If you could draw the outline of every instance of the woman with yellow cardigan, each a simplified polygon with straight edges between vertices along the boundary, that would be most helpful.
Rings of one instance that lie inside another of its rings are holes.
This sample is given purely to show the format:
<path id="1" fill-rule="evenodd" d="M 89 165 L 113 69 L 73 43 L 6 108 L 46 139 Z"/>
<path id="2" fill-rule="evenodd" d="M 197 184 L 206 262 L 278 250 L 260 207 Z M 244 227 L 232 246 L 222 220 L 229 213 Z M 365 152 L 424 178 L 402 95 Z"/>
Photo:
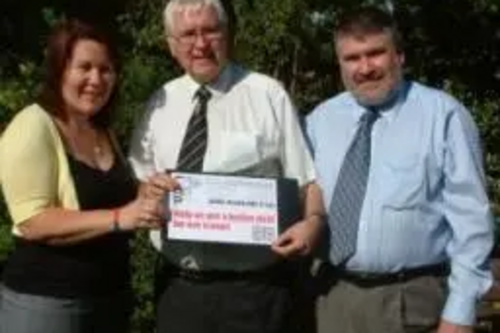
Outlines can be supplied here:
<path id="1" fill-rule="evenodd" d="M 119 66 L 115 49 L 109 38 L 95 27 L 77 20 L 70 20 L 57 25 L 49 38 L 46 59 L 46 75 L 41 95 L 37 102 L 18 113 L 8 126 L 0 139 L 0 182 L 13 224 L 16 247 L 5 268 L 0 310 L 0 333 L 40 333 L 127 332 L 131 303 L 129 256 L 129 240 L 132 230 L 159 227 L 160 215 L 158 200 L 137 195 L 137 185 L 109 130 L 110 114 L 116 93 L 116 79 Z"/>

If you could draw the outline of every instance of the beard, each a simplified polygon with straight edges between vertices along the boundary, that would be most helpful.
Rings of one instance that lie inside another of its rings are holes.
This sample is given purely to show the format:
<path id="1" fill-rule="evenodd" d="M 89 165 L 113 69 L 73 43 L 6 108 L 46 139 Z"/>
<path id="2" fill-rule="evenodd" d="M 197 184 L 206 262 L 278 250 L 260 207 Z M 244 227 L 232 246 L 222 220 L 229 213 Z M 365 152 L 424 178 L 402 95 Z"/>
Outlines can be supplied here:
<path id="1" fill-rule="evenodd" d="M 400 84 L 402 80 L 401 77 L 395 80 L 390 80 L 393 82 L 380 82 L 379 86 L 376 85 L 376 82 L 371 82 L 367 84 L 374 84 L 374 86 L 369 89 L 362 89 L 361 87 L 358 89 L 354 88 L 350 90 L 356 100 L 360 105 L 368 107 L 375 107 L 390 104 L 397 97 Z"/>

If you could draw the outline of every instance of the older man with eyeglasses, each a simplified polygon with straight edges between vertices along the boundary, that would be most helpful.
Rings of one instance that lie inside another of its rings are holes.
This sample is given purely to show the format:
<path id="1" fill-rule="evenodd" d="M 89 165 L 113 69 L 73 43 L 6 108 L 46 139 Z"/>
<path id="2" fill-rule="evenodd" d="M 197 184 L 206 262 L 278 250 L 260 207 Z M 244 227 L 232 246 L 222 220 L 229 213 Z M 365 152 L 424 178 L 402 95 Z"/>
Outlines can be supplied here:
<path id="1" fill-rule="evenodd" d="M 289 331 L 290 310 L 292 306 L 291 282 L 296 272 L 294 261 L 285 259 L 295 256 L 303 256 L 309 253 L 321 228 L 323 212 L 318 187 L 314 184 L 315 176 L 314 167 L 299 125 L 294 107 L 287 93 L 277 81 L 265 75 L 250 71 L 232 62 L 229 58 L 234 26 L 226 6 L 218 0 L 171 0 L 165 8 L 164 15 L 166 37 L 171 54 L 186 73 L 182 76 L 167 82 L 150 99 L 144 119 L 137 129 L 131 146 L 130 159 L 138 177 L 143 180 L 153 174 L 173 169 L 191 171 L 267 177 L 283 177 L 295 179 L 300 186 L 303 211 L 302 218 L 282 233 L 272 245 L 273 261 L 265 265 L 259 258 L 249 255 L 239 256 L 232 252 L 235 247 L 210 243 L 173 242 L 152 232 L 153 243 L 166 260 L 158 276 L 157 295 L 158 332 L 178 333 L 247 332 L 271 333 Z M 172 191 L 179 185 L 166 173 L 164 183 L 157 183 L 159 190 Z"/>

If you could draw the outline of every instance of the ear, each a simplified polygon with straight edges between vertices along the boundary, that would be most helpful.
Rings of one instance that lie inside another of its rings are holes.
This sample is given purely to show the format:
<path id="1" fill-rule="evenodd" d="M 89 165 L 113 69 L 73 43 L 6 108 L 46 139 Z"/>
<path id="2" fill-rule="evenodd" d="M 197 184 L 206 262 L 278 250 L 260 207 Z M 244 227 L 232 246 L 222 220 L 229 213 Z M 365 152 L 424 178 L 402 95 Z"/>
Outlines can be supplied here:
<path id="1" fill-rule="evenodd" d="M 399 55 L 399 63 L 401 67 L 405 64 L 405 54 L 402 52 L 400 52 Z"/>
<path id="2" fill-rule="evenodd" d="M 173 38 L 166 37 L 165 40 L 166 43 L 164 45 L 165 49 L 173 56 L 171 57 L 177 58 L 177 55 L 175 41 L 171 39 Z"/>

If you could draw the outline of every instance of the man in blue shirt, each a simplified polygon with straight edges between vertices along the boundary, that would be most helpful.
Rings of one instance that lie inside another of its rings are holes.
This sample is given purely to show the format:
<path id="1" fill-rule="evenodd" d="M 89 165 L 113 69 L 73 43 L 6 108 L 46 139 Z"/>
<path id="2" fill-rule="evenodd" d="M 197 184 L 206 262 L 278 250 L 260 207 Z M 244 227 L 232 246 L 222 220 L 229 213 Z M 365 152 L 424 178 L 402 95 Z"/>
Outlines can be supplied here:
<path id="1" fill-rule="evenodd" d="M 317 282 L 324 287 L 317 304 L 319 332 L 363 333 L 410 332 L 472 332 L 476 302 L 492 285 L 488 256 L 492 247 L 492 227 L 489 203 L 486 195 L 480 144 L 476 126 L 466 108 L 445 92 L 403 79 L 404 55 L 401 48 L 401 38 L 392 17 L 382 10 L 368 7 L 345 14 L 338 19 L 334 34 L 336 53 L 346 91 L 320 104 L 306 119 L 308 137 L 314 154 L 319 183 L 322 187 L 325 205 L 328 209 L 329 241 L 328 260 L 319 269 Z"/>

